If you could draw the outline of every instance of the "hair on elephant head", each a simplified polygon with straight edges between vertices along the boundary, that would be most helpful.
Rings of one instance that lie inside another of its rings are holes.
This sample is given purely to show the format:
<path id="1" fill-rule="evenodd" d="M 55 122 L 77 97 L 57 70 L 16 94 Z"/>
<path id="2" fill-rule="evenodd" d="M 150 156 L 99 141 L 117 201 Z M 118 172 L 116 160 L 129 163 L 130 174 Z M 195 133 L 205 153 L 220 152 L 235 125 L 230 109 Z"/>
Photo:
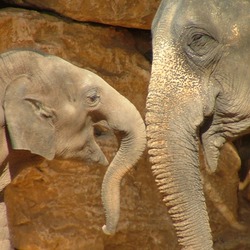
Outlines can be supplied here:
<path id="1" fill-rule="evenodd" d="M 114 232 L 119 216 L 119 185 L 122 177 L 135 163 L 143 152 L 145 145 L 145 125 L 139 113 L 134 106 L 101 78 L 87 70 L 79 68 L 56 56 L 43 55 L 32 51 L 15 50 L 0 55 L 0 99 L 1 103 L 0 114 L 1 129 L 0 133 L 1 139 L 0 150 L 0 164 L 4 161 L 8 154 L 8 147 L 6 137 L 6 130 L 10 139 L 10 146 L 17 150 L 28 150 L 33 153 L 44 157 L 49 160 L 56 158 L 85 160 L 107 165 L 107 159 L 95 141 L 93 129 L 93 124 L 104 119 L 108 123 L 109 127 L 119 132 L 121 136 L 120 148 L 109 166 L 105 176 L 102 189 L 103 201 L 106 210 L 107 220 L 106 233 Z"/>
<path id="2" fill-rule="evenodd" d="M 250 107 L 249 103 L 250 85 L 250 28 L 249 1 L 217 0 L 212 1 L 186 0 L 163 0 L 152 23 L 153 45 L 153 55 L 152 72 L 147 100 L 147 113 L 146 118 L 149 153 L 151 158 L 153 172 L 160 191 L 163 195 L 176 229 L 179 242 L 185 249 L 212 249 L 213 245 L 199 169 L 199 161 L 198 154 L 200 141 L 203 147 L 208 170 L 212 172 L 216 171 L 220 149 L 227 139 L 231 140 L 249 132 L 250 124 Z"/>

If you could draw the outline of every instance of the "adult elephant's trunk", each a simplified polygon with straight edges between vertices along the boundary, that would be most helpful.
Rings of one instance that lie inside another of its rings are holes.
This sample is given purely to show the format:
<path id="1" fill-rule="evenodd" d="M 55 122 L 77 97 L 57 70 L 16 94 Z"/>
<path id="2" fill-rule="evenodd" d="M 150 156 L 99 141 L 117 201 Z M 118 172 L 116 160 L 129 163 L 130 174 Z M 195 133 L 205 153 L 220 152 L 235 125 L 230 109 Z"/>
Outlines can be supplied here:
<path id="1" fill-rule="evenodd" d="M 168 208 L 176 230 L 179 242 L 183 247 L 183 249 L 196 250 L 212 250 L 212 240 L 201 180 L 199 168 L 198 148 L 199 144 L 198 129 L 203 120 L 204 114 L 204 101 L 201 97 L 201 87 L 199 78 L 191 72 L 188 68 L 183 66 L 184 61 L 181 54 L 176 49 L 176 45 L 157 35 L 154 39 L 153 49 L 154 57 L 147 101 L 147 112 L 146 119 L 148 143 L 150 157 L 153 173 L 156 178 L 156 182 L 160 191 L 163 195 L 163 199 Z"/>
<path id="2" fill-rule="evenodd" d="M 107 121 L 111 128 L 117 131 L 120 131 L 121 139 L 120 147 L 114 158 L 110 164 L 105 174 L 102 186 L 102 199 L 106 215 L 106 225 L 103 226 L 104 233 L 109 234 L 115 234 L 117 224 L 119 219 L 120 209 L 120 184 L 123 177 L 133 166 L 139 158 L 144 150 L 146 143 L 146 138 L 145 125 L 139 113 L 134 106 L 125 98 L 116 91 L 110 88 L 107 92 L 110 100 L 104 101 L 105 105 L 100 111 Z"/>

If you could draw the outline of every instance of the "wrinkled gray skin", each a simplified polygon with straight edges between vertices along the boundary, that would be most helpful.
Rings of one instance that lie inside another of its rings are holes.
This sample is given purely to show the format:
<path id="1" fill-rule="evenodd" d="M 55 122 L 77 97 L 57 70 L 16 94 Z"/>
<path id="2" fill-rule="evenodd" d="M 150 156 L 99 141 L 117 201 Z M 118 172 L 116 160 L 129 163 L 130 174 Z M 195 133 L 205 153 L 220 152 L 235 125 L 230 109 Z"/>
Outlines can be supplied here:
<path id="1" fill-rule="evenodd" d="M 179 242 L 183 249 L 202 250 L 213 250 L 213 244 L 209 222 L 199 170 L 198 147 L 200 141 L 203 147 L 207 164 L 207 169 L 212 172 L 216 171 L 220 149 L 226 141 L 250 132 L 250 106 L 249 102 L 250 92 L 250 1 L 242 0 L 210 0 L 206 1 L 194 0 L 166 0 L 161 3 L 152 25 L 153 45 L 153 56 L 152 73 L 147 100 L 147 110 L 146 121 L 149 152 L 153 171 L 160 191 L 163 195 L 163 199 L 168 208 L 176 230 Z"/>
<path id="2" fill-rule="evenodd" d="M 105 120 L 111 128 L 117 131 L 121 138 L 120 147 L 109 167 L 104 178 L 102 192 L 104 205 L 107 210 L 107 229 L 109 233 L 110 213 L 117 221 L 119 217 L 119 184 L 123 173 L 136 162 L 144 149 L 145 143 L 145 126 L 139 113 L 133 105 L 125 98 L 94 73 L 77 67 L 55 56 L 47 56 L 31 51 L 12 51 L 0 55 L 0 121 L 1 125 L 0 134 L 0 192 L 11 180 L 8 167 L 8 157 L 10 150 L 26 150 L 50 160 L 55 158 L 66 159 L 74 159 L 94 162 L 107 165 L 108 161 L 95 141 L 93 129 L 93 124 L 101 120 Z M 10 245 L 5 206 L 2 195 L 0 195 L 0 250 L 11 249 Z M 112 204 L 117 200 L 118 204 Z"/>

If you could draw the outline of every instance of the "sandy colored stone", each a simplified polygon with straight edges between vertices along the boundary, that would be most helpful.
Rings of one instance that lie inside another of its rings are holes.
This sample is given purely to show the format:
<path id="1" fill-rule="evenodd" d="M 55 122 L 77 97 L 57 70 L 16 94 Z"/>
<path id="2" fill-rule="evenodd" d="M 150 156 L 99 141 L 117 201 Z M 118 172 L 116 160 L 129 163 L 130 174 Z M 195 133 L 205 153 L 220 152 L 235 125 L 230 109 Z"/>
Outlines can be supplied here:
<path id="1" fill-rule="evenodd" d="M 131 33 L 127 29 L 114 27 L 92 26 L 88 24 L 81 24 L 65 21 L 61 19 L 34 11 L 11 9 L 0 9 L 0 29 L 1 33 L 0 46 L 0 53 L 12 48 L 29 48 L 36 49 L 59 56 L 78 66 L 86 68 L 97 73 L 104 78 L 107 82 L 132 101 L 139 110 L 143 113 L 147 90 L 147 86 L 150 75 L 150 64 L 141 53 L 137 50 L 137 41 L 135 32 Z"/>
<path id="2" fill-rule="evenodd" d="M 70 1 L 66 0 L 55 1 L 47 0 L 6 0 L 6 2 L 13 3 L 24 7 L 28 7 L 35 8 L 52 11 L 57 13 L 63 16 L 68 17 L 74 20 L 85 22 L 94 22 L 117 26 L 127 27 L 131 28 L 150 29 L 151 27 L 152 20 L 159 5 L 160 0 L 143 1 L 133 0 L 84 0 L 86 1 L 78 0 L 74 0 Z"/>

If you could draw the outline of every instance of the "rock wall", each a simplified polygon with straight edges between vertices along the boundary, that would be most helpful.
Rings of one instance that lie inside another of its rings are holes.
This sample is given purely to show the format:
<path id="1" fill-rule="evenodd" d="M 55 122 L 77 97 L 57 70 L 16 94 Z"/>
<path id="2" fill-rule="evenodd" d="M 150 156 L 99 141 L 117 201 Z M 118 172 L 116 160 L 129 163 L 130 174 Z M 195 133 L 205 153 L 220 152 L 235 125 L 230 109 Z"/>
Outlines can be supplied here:
<path id="1" fill-rule="evenodd" d="M 146 29 L 150 29 L 152 19 L 158 7 L 160 0 L 143 1 L 125 0 L 84 0 L 86 1 L 78 0 L 71 1 L 65 0 L 54 1 L 48 0 L 7 0 L 6 2 L 19 5 L 25 7 L 33 8 L 41 10 L 51 11 L 78 21 L 101 23 L 116 26 L 120 26 L 124 27 Z"/>
<path id="2" fill-rule="evenodd" d="M 100 231 L 105 219 L 100 194 L 100 188 L 106 167 L 85 164 L 80 162 L 60 161 L 47 161 L 37 156 L 22 152 L 13 152 L 10 164 L 14 179 L 5 192 L 5 200 L 7 204 L 10 228 L 16 249 L 33 250 L 61 249 L 66 250 L 131 250 L 159 250 L 163 249 L 176 250 L 180 249 L 168 214 L 155 185 L 151 172 L 147 152 L 131 172 L 122 180 L 121 191 L 121 214 L 117 235 L 110 237 L 105 235 Z M 0 53 L 12 48 L 33 48 L 59 56 L 78 66 L 86 68 L 98 74 L 136 105 L 144 118 L 146 98 L 151 66 L 147 54 L 151 48 L 150 23 L 160 1 L 103 0 L 69 1 L 10 0 L 6 1 L 5 8 L 0 9 Z M 226 145 L 220 159 L 220 171 L 212 176 L 206 174 L 203 163 L 202 170 L 205 184 L 204 185 L 215 242 L 215 249 L 249 249 L 250 245 L 245 233 L 237 221 L 238 217 L 238 201 L 237 197 L 239 160 L 234 150 L 230 145 Z M 117 148 L 117 142 L 111 130 L 104 135 L 100 136 L 97 139 L 108 159 L 112 159 Z M 247 223 L 245 217 L 240 218 Z M 236 232 L 238 236 L 231 237 Z"/>

